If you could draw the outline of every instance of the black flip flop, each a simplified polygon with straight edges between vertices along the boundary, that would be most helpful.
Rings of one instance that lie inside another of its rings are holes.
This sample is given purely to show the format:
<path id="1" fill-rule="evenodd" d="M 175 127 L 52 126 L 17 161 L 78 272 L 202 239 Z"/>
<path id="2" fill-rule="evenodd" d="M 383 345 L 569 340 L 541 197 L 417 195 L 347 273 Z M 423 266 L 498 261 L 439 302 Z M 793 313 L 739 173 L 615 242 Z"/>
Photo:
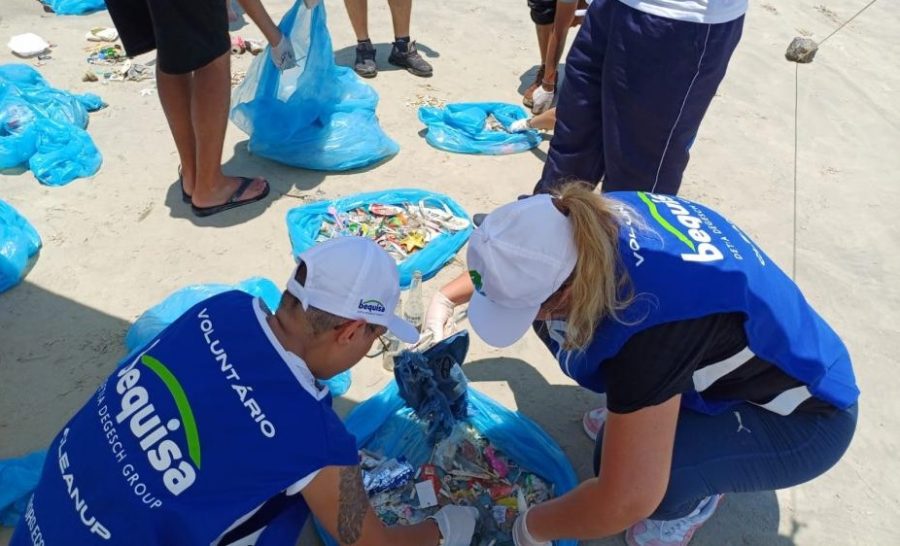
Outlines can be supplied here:
<path id="1" fill-rule="evenodd" d="M 224 211 L 259 201 L 268 196 L 270 189 L 268 182 L 266 181 L 265 189 L 260 195 L 248 200 L 239 200 L 255 179 L 246 177 L 238 177 L 241 181 L 240 185 L 231 196 L 224 204 L 208 207 L 198 207 L 192 204 L 191 208 L 194 215 L 198 217 L 205 217 L 217 214 Z"/>

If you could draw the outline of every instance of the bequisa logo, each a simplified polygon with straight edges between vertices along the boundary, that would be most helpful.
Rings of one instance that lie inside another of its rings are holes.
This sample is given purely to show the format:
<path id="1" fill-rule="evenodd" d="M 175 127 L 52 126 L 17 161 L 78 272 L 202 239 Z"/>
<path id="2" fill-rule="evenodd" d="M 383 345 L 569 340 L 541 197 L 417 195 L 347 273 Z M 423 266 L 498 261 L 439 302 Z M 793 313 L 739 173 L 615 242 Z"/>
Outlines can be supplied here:
<path id="1" fill-rule="evenodd" d="M 385 306 L 377 299 L 372 299 L 368 300 L 360 300 L 358 307 L 359 310 L 363 310 L 372 313 L 384 313 L 386 310 Z"/>
<path id="2" fill-rule="evenodd" d="M 704 224 L 701 219 L 691 215 L 687 209 L 677 200 L 669 196 L 657 194 L 648 194 L 644 192 L 638 192 L 638 196 L 647 206 L 651 216 L 662 227 L 689 248 L 693 252 L 681 254 L 682 260 L 690 262 L 712 262 L 724 259 L 723 253 L 712 243 L 712 238 L 705 230 L 701 229 Z M 671 213 L 677 218 L 678 222 L 688 229 L 686 235 L 674 226 L 665 218 L 661 215 L 657 207 L 657 203 L 666 205 Z"/>
<path id="3" fill-rule="evenodd" d="M 167 490 L 176 496 L 188 489 L 195 481 L 201 462 L 201 451 L 197 426 L 191 406 L 179 381 L 162 362 L 145 353 L 140 359 L 136 359 L 117 373 L 116 391 L 121 397 L 121 410 L 115 418 L 120 425 L 127 420 L 131 432 L 138 441 L 152 468 L 162 473 L 162 481 Z M 172 396 L 180 418 L 171 418 L 164 423 L 150 399 L 149 391 L 139 384 L 142 378 L 142 370 L 149 370 L 159 378 Z M 191 463 L 185 460 L 182 449 L 170 433 L 183 429 Z M 139 361 L 144 367 L 138 366 Z"/>

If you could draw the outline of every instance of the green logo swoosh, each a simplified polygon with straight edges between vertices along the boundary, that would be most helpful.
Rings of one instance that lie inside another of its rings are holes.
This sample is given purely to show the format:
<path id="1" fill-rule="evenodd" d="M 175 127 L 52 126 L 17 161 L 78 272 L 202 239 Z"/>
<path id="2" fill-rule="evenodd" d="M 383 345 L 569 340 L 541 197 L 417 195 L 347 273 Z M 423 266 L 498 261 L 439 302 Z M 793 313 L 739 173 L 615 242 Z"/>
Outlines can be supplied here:
<path id="1" fill-rule="evenodd" d="M 158 360 L 148 355 L 144 355 L 141 359 L 142 363 L 159 376 L 170 392 L 177 406 L 187 439 L 189 454 L 196 467 L 200 470 L 201 456 L 201 450 L 197 426 L 193 412 L 184 390 L 177 379 L 167 367 Z"/>
<path id="2" fill-rule="evenodd" d="M 693 241 L 681 232 L 665 219 L 660 214 L 655 203 L 648 198 L 644 192 L 638 192 L 639 198 L 648 206 L 651 216 L 665 229 L 677 237 L 682 242 L 688 246 L 692 251 L 696 251 Z"/>

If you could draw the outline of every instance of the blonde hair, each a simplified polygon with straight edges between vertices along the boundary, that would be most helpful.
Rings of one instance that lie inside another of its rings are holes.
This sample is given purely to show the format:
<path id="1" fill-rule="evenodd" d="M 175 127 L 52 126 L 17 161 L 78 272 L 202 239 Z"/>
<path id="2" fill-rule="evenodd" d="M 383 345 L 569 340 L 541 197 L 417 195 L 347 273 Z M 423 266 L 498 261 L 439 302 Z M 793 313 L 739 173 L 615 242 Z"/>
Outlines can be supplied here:
<path id="1" fill-rule="evenodd" d="M 553 194 L 556 205 L 571 221 L 578 257 L 574 270 L 567 282 L 569 290 L 566 339 L 563 347 L 568 350 L 585 348 L 590 344 L 598 324 L 607 317 L 624 323 L 620 313 L 631 304 L 634 298 L 630 280 L 621 263 L 618 247 L 619 240 L 620 218 L 611 201 L 594 192 L 589 186 L 581 182 L 571 182 L 561 186 Z"/>

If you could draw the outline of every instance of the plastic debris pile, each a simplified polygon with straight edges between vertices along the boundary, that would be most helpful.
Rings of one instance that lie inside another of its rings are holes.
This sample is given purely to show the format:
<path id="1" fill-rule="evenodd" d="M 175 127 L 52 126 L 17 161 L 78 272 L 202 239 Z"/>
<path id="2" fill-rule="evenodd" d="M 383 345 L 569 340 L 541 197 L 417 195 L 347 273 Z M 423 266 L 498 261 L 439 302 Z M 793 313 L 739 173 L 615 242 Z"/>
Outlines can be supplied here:
<path id="1" fill-rule="evenodd" d="M 13 207 L 0 199 L 0 293 L 5 291 L 15 286 L 24 278 L 31 260 L 36 256 L 42 245 L 39 234 L 31 224 Z"/>
<path id="2" fill-rule="evenodd" d="M 79 177 L 91 176 L 97 172 L 102 162 L 101 155 L 87 131 L 88 112 L 97 110 L 105 106 L 101 98 L 91 93 L 78 95 L 51 87 L 38 71 L 24 64 L 0 64 L 0 169 L 16 168 L 26 164 L 43 185 L 64 185 Z"/>
<path id="3" fill-rule="evenodd" d="M 457 216 L 447 207 L 439 208 L 427 205 L 423 200 L 417 204 L 407 203 L 396 205 L 374 203 L 345 212 L 338 211 L 335 207 L 329 207 L 329 216 L 322 222 L 316 243 L 342 236 L 360 236 L 372 239 L 383 248 L 399 263 L 414 253 L 424 248 L 430 242 L 441 234 L 458 232 L 467 229 L 470 224 L 469 220 Z"/>
<path id="4" fill-rule="evenodd" d="M 310 9 L 302 0 L 296 0 L 278 26 L 290 40 L 296 56 L 297 67 L 280 72 L 265 53 L 261 53 L 252 62 L 243 81 L 233 92 L 231 120 L 249 136 L 248 150 L 253 154 L 296 167 L 328 171 L 342 171 L 360 168 L 380 162 L 396 154 L 400 148 L 380 127 L 376 114 L 378 95 L 349 68 L 335 64 L 331 40 L 326 23 L 325 2 L 320 2 Z"/>
<path id="5" fill-rule="evenodd" d="M 459 424 L 453 430 L 452 434 L 436 445 L 429 462 L 415 469 L 404 459 L 386 459 L 364 450 L 360 452 L 363 481 L 377 515 L 387 525 L 407 525 L 421 522 L 447 504 L 474 506 L 480 514 L 472 544 L 476 546 L 512 546 L 512 526 L 517 516 L 529 507 L 554 497 L 553 486 L 539 476 L 521 468 L 468 424 Z"/>
<path id="6" fill-rule="evenodd" d="M 436 148 L 452 152 L 473 154 L 500 155 L 523 152 L 533 148 L 542 142 L 542 138 L 538 132 L 533 130 L 512 133 L 508 130 L 514 122 L 527 118 L 525 111 L 518 105 L 499 103 L 453 103 L 438 107 L 426 105 L 419 108 L 418 117 L 427 128 L 426 141 Z"/>
<path id="7" fill-rule="evenodd" d="M 59 15 L 84 15 L 107 9 L 105 0 L 41 0 L 45 11 Z"/>

